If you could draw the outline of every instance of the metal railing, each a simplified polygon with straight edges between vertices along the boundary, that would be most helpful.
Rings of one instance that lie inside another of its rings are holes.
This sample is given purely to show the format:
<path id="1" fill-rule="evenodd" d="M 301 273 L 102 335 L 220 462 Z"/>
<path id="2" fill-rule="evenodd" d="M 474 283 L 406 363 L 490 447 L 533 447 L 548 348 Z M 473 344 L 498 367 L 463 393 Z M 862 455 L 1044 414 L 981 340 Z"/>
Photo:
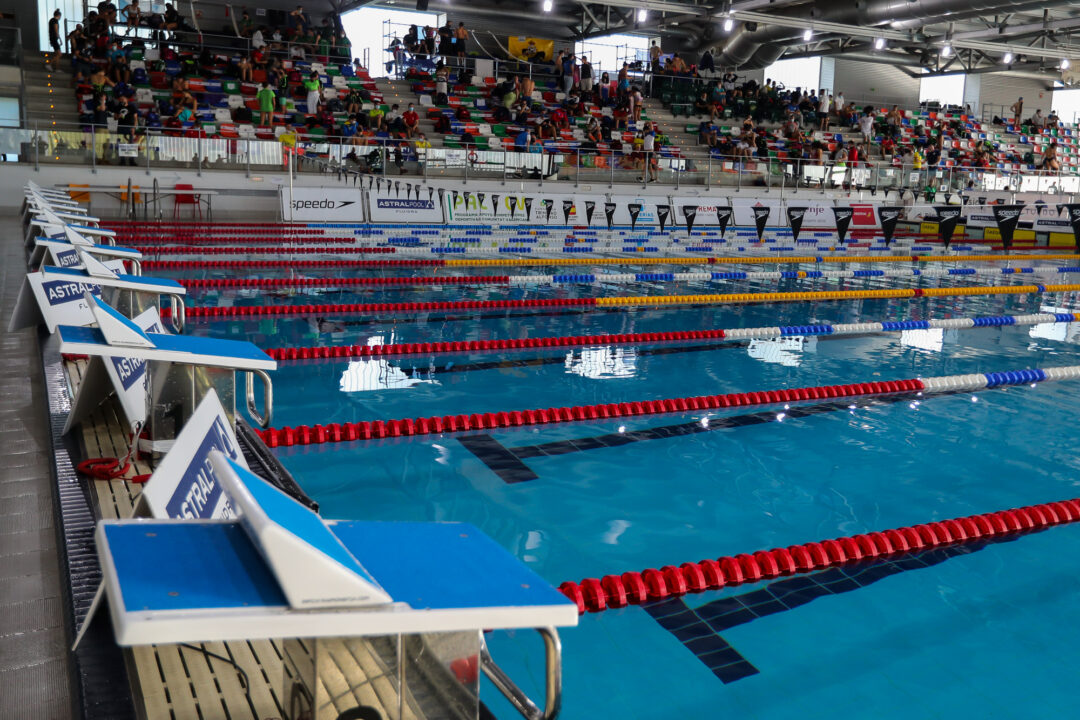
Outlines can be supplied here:
<path id="1" fill-rule="evenodd" d="M 728 156 L 707 152 L 703 146 L 650 152 L 627 145 L 626 149 L 602 151 L 558 143 L 529 151 L 502 148 L 488 149 L 475 145 L 460 147 L 424 147 L 405 140 L 332 136 L 302 139 L 290 134 L 279 140 L 254 138 L 185 137 L 182 130 L 141 130 L 133 135 L 105 127 L 91 128 L 50 126 L 46 128 L 0 128 L 0 150 L 38 168 L 50 164 L 83 165 L 96 173 L 100 166 L 117 164 L 142 168 L 148 176 L 155 169 L 230 170 L 248 173 L 287 170 L 291 147 L 296 147 L 296 173 L 333 174 L 354 184 L 359 173 L 423 179 L 497 180 L 505 183 L 534 179 L 542 183 L 558 180 L 580 185 L 649 185 L 721 187 L 733 192 L 756 189 L 763 192 L 830 191 L 903 192 L 925 197 L 968 190 L 1028 192 L 1068 195 L 1080 193 L 1080 177 L 1074 167 L 1053 171 L 1017 171 L 1013 169 L 935 166 L 917 168 L 910 162 L 876 160 L 851 163 L 770 157 Z"/>

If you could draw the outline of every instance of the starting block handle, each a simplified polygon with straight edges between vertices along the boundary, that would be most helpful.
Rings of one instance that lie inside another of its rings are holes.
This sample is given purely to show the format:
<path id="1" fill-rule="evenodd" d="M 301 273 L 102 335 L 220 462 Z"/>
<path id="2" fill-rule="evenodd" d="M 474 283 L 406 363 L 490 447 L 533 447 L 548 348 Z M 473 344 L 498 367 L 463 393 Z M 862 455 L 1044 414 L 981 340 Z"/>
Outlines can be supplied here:
<path id="1" fill-rule="evenodd" d="M 271 378 L 264 370 L 257 369 L 245 372 L 245 393 L 248 412 L 261 428 L 269 428 L 273 418 L 273 388 Z M 262 381 L 264 390 L 263 395 L 263 404 L 265 415 L 259 412 L 256 405 L 253 383 L 253 377 L 256 373 Z"/>
<path id="2" fill-rule="evenodd" d="M 543 638 L 545 646 L 545 668 L 546 672 L 545 705 L 542 710 L 525 694 L 493 660 L 487 648 L 486 643 L 481 646 L 480 660 L 481 668 L 485 675 L 500 692 L 504 695 L 526 720 L 555 720 L 561 709 L 561 641 L 555 628 L 551 627 L 534 628 Z"/>
<path id="3" fill-rule="evenodd" d="M 177 334 L 182 334 L 186 321 L 186 305 L 182 296 L 177 294 L 168 294 L 171 310 L 171 322 Z"/>

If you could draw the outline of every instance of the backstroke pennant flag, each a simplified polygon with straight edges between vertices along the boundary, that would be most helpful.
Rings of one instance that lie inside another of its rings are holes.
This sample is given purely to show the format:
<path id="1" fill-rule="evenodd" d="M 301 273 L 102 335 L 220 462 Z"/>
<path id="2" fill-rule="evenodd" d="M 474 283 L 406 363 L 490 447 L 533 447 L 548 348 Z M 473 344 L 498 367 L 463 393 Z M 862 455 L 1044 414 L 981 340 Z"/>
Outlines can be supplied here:
<path id="1" fill-rule="evenodd" d="M 642 209 L 642 204 L 633 203 L 628 205 L 628 209 L 631 220 L 631 227 L 632 231 L 636 229 L 636 223 L 639 215 Z"/>
<path id="2" fill-rule="evenodd" d="M 959 206 L 945 205 L 933 207 L 937 213 L 939 228 L 939 235 L 946 249 L 948 249 L 963 209 Z"/>
<path id="3" fill-rule="evenodd" d="M 797 242 L 801 231 L 807 207 L 803 207 L 787 206 L 787 215 L 793 238 L 793 242 Z"/>
<path id="4" fill-rule="evenodd" d="M 694 205 L 687 205 L 682 207 L 684 218 L 687 228 L 687 234 L 689 235 L 692 233 L 693 227 L 696 217 L 698 206 Z"/>
<path id="5" fill-rule="evenodd" d="M 1012 243 L 1015 230 L 1018 224 L 1023 207 L 1022 205 L 994 205 L 992 209 L 1006 254 L 1009 251 Z"/>
<path id="6" fill-rule="evenodd" d="M 763 236 L 766 225 L 772 209 L 768 206 L 756 206 L 752 208 L 759 244 L 763 240 Z"/>
<path id="7" fill-rule="evenodd" d="M 892 206 L 879 206 L 877 210 L 880 224 L 886 247 L 888 247 L 892 242 L 896 226 L 904 210 L 904 207 Z"/>
<path id="8" fill-rule="evenodd" d="M 852 207 L 843 207 L 833 206 L 833 210 L 838 239 L 840 245 L 844 244 L 853 217 L 854 211 Z"/>

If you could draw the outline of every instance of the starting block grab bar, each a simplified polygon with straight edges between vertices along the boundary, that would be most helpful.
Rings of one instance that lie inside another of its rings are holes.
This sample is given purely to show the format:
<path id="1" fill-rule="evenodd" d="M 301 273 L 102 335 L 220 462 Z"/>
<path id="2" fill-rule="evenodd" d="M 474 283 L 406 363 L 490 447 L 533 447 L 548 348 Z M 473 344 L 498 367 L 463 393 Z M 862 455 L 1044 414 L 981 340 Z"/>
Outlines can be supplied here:
<path id="1" fill-rule="evenodd" d="M 543 638 L 545 646 L 545 705 L 542 710 L 525 694 L 493 660 L 485 643 L 481 645 L 480 656 L 480 666 L 485 675 L 500 692 L 504 695 L 526 720 L 554 720 L 560 712 L 562 696 L 561 673 L 561 642 L 556 630 L 551 627 L 534 628 Z"/>
<path id="2" fill-rule="evenodd" d="M 247 410 L 252 418 L 258 423 L 261 428 L 269 428 L 273 418 L 273 390 L 271 378 L 266 371 L 259 369 L 252 369 L 244 373 L 245 379 L 245 390 Z M 253 383 L 253 375 L 258 375 L 263 384 L 263 404 L 265 415 L 259 412 L 256 405 Z"/>

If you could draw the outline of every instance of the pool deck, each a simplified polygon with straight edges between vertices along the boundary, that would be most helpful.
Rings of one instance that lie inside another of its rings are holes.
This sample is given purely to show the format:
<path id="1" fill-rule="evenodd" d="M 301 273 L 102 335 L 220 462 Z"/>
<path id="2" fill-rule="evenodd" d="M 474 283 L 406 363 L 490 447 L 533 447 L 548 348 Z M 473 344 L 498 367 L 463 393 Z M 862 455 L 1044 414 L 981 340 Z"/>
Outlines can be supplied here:
<path id="1" fill-rule="evenodd" d="M 0 378 L 0 444 L 5 456 L 0 468 L 0 661 L 0 716 L 34 718 L 71 718 L 73 709 L 69 680 L 68 643 L 64 622 L 61 567 L 57 544 L 49 437 L 45 411 L 46 403 L 36 331 L 30 329 L 12 333 L 5 331 L 25 272 L 25 257 L 18 218 L 14 214 L 0 217 L 0 226 L 13 231 L 0 248 Z"/>

